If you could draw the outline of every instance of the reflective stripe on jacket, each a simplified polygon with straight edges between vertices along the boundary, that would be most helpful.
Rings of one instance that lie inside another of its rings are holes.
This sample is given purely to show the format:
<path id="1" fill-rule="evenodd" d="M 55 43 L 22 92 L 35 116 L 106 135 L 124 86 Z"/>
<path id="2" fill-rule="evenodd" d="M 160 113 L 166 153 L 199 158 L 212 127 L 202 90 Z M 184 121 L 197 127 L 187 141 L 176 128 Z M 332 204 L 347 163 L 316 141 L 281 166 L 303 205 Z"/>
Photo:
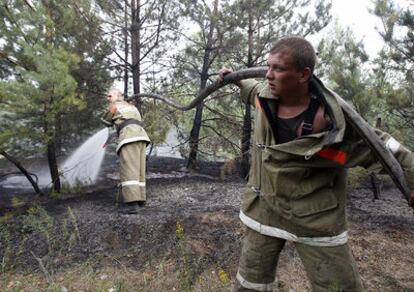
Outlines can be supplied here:
<path id="1" fill-rule="evenodd" d="M 104 114 L 103 119 L 112 125 L 118 126 L 122 124 L 126 120 L 134 119 L 138 121 L 142 121 L 141 116 L 137 108 L 125 101 L 116 101 L 110 105 L 108 111 Z M 125 127 L 121 129 L 118 139 L 119 140 L 116 152 L 119 153 L 119 150 L 125 145 L 129 143 L 140 142 L 150 143 L 150 140 L 146 132 L 142 126 L 135 124 L 130 124 Z"/>
<path id="2" fill-rule="evenodd" d="M 243 196 L 240 216 L 244 224 L 260 233 L 314 245 L 325 246 L 340 245 L 346 243 L 346 171 L 348 167 L 361 166 L 375 170 L 380 170 L 381 166 L 368 147 L 352 128 L 348 126 L 341 108 L 335 97 L 322 86 L 323 96 L 321 101 L 325 106 L 327 118 L 332 124 L 329 130 L 301 137 L 283 144 L 277 144 L 267 118 L 259 105 L 266 101 L 275 117 L 276 113 L 277 97 L 272 96 L 266 82 L 260 83 L 254 80 L 243 80 L 241 96 L 243 100 L 255 106 L 255 122 L 251 152 L 252 157 L 247 190 Z M 414 155 L 384 132 L 377 131 L 382 140 L 387 144 L 403 167 L 409 187 L 414 188 Z"/>

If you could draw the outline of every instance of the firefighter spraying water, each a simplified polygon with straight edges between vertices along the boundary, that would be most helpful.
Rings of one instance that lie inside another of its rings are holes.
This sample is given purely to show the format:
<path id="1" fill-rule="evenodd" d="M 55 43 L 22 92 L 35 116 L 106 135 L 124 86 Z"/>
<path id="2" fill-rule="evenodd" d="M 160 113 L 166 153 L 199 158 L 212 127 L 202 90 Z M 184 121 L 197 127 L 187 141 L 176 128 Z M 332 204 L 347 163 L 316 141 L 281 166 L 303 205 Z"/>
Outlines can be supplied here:
<path id="1" fill-rule="evenodd" d="M 146 161 L 145 157 L 146 146 L 151 142 L 143 127 L 141 116 L 137 108 L 131 104 L 124 100 L 122 93 L 116 89 L 110 89 L 107 96 L 109 104 L 108 110 L 102 118 L 103 123 L 110 127 L 115 126 L 119 138 L 119 142 L 116 151 L 120 159 L 120 186 L 119 191 L 122 199 L 123 205 L 120 211 L 128 214 L 137 213 L 140 206 L 144 205 L 146 200 L 145 183 L 145 175 Z"/>

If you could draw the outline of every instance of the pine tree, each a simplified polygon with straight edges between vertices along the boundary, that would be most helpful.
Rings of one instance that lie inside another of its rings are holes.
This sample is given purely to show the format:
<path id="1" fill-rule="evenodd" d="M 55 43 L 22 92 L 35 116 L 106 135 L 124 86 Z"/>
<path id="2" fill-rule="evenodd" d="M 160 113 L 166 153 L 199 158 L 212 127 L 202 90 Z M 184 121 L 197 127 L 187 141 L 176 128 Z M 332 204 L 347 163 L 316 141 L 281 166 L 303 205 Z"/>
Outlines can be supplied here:
<path id="1" fill-rule="evenodd" d="M 225 1 L 214 0 L 210 4 L 203 1 L 200 2 L 196 1 L 186 0 L 181 2 L 181 10 L 184 17 L 190 24 L 192 28 L 197 29 L 190 35 L 181 36 L 186 40 L 187 44 L 181 53 L 176 56 L 176 69 L 175 67 L 173 82 L 177 84 L 184 84 L 189 92 L 198 92 L 204 89 L 211 77 L 211 68 L 221 51 L 221 45 L 223 34 L 220 30 L 220 22 L 222 18 L 220 8 Z M 189 152 L 187 164 L 187 168 L 192 169 L 198 168 L 197 161 L 197 156 L 200 150 L 200 136 L 203 124 L 203 119 L 204 103 L 200 103 L 197 107 L 192 122 L 189 138 Z M 175 85 L 176 89 L 180 85 Z M 204 139 L 206 141 L 212 139 Z"/>
<path id="2" fill-rule="evenodd" d="M 105 17 L 105 29 L 111 37 L 114 55 L 110 60 L 116 70 L 114 73 L 116 79 L 123 79 L 124 83 L 124 92 L 128 95 L 129 79 L 132 78 L 132 87 L 131 94 L 139 94 L 154 82 L 154 73 L 158 73 L 168 59 L 166 58 L 173 45 L 172 40 L 175 40 L 175 32 L 179 24 L 178 5 L 175 1 L 157 0 L 146 1 L 138 0 L 126 0 L 117 2 L 105 0 L 97 0 L 97 3 Z M 123 51 L 123 56 L 118 52 Z"/>
<path id="3" fill-rule="evenodd" d="M 122 80 L 124 85 L 124 91 L 126 95 L 138 94 L 142 92 L 155 92 L 162 91 L 169 66 L 169 60 L 180 22 L 178 4 L 176 0 L 152 0 L 148 1 L 136 0 L 113 1 L 109 0 L 96 0 L 105 21 L 104 29 L 112 46 L 113 53 L 109 61 L 111 65 L 113 78 L 118 81 Z M 143 102 L 139 97 L 133 101 L 142 114 L 146 130 L 151 138 L 153 144 L 163 142 L 169 129 L 166 119 L 171 118 L 170 112 L 163 106 L 154 101 Z"/>
<path id="4" fill-rule="evenodd" d="M 390 0 L 376 0 L 374 9 L 372 12 L 381 19 L 383 27 L 379 29 L 379 33 L 385 42 L 386 46 L 382 51 L 376 61 L 376 73 L 377 79 L 382 82 L 378 84 L 382 89 L 382 96 L 387 102 L 389 116 L 388 123 L 393 124 L 400 134 L 401 140 L 407 144 L 414 145 L 414 138 L 413 134 L 414 122 L 414 15 L 414 3 L 411 1 L 405 3 L 405 8 L 397 6 L 396 1 Z"/>
<path id="5" fill-rule="evenodd" d="M 53 0 L 33 1 L 17 1 L 8 1 L 0 7 L 0 28 L 3 33 L 1 37 L 0 51 L 3 58 L 0 63 L 5 80 L 0 82 L 0 99 L 3 104 L 0 140 L 1 148 L 22 155 L 40 150 L 46 152 L 54 190 L 60 191 L 60 176 L 57 157 L 63 141 L 73 142 L 74 138 L 79 136 L 80 128 L 88 128 L 88 122 L 81 126 L 79 122 L 88 120 L 95 109 L 97 96 L 101 96 L 102 88 L 107 87 L 108 75 L 103 61 L 107 54 L 104 43 L 99 42 L 99 22 L 88 0 L 78 1 L 71 4 Z"/>
<path id="6" fill-rule="evenodd" d="M 357 40 L 352 31 L 348 28 L 344 29 L 336 23 L 333 29 L 326 34 L 327 36 L 320 41 L 318 48 L 319 56 L 319 60 L 317 68 L 317 76 L 326 80 L 328 85 L 341 96 L 353 104 L 358 113 L 367 119 L 376 115 L 373 112 L 374 107 L 371 105 L 376 104 L 376 99 L 373 93 L 373 78 L 368 55 L 365 50 L 362 40 Z"/>

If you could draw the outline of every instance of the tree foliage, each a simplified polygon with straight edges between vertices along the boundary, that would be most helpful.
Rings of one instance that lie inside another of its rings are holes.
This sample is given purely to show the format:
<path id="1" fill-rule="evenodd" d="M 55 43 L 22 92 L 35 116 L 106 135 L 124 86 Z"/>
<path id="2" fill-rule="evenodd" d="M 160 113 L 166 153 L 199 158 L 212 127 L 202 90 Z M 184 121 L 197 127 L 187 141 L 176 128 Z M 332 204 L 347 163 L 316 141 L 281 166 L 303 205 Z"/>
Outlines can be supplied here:
<path id="1" fill-rule="evenodd" d="M 351 102 L 360 114 L 367 119 L 373 112 L 372 104 L 377 104 L 375 97 L 372 93 L 373 85 L 373 77 L 370 68 L 369 57 L 364 48 L 363 40 L 357 40 L 352 31 L 348 28 L 342 28 L 337 24 L 327 36 L 320 41 L 317 51 L 319 52 L 319 63 L 317 66 L 317 75 L 322 78 L 326 79 L 330 87 L 345 99 Z"/>
<path id="2" fill-rule="evenodd" d="M 179 22 L 180 18 L 177 1 L 157 0 L 144 1 L 142 0 L 126 0 L 122 1 L 102 0 L 95 0 L 102 13 L 103 21 L 105 25 L 103 29 L 108 36 L 107 39 L 111 42 L 113 53 L 110 60 L 114 70 L 112 72 L 115 79 L 119 80 L 123 80 L 125 93 L 139 93 L 144 89 L 145 91 L 149 89 L 159 77 L 165 75 L 162 68 L 168 63 L 168 55 L 173 47 L 177 34 L 173 32 L 179 30 Z M 129 84 L 132 79 L 132 91 Z"/>
<path id="3" fill-rule="evenodd" d="M 414 146 L 414 137 L 413 133 L 414 123 L 414 20 L 414 1 L 408 1 L 404 7 L 397 6 L 396 2 L 392 0 L 376 0 L 373 13 L 380 18 L 383 25 L 379 32 L 385 42 L 386 46 L 380 54 L 376 63 L 376 74 L 380 83 L 378 85 L 379 92 L 387 103 L 388 109 L 388 121 L 393 129 L 397 129 L 403 141 Z"/>
<path id="4" fill-rule="evenodd" d="M 125 94 L 129 95 L 144 92 L 152 92 L 162 90 L 163 80 L 167 74 L 165 72 L 168 68 L 170 52 L 176 38 L 174 31 L 178 30 L 180 16 L 177 7 L 177 1 L 157 0 L 146 1 L 136 0 L 113 1 L 109 0 L 96 0 L 104 22 L 103 30 L 108 40 L 112 45 L 112 54 L 109 59 L 114 80 L 123 81 Z M 146 129 L 153 143 L 162 143 L 169 128 L 167 118 L 172 118 L 164 106 L 151 101 L 145 103 L 139 99 L 134 102 L 141 112 L 145 121 Z"/>
<path id="5" fill-rule="evenodd" d="M 97 101 L 107 84 L 109 78 L 104 60 L 108 52 L 106 44 L 99 40 L 99 22 L 89 1 L 84 0 L 71 3 L 51 0 L 35 1 L 15 1 L 5 1 L 0 8 L 0 28 L 3 33 L 0 39 L 0 52 L 3 57 L 0 63 L 4 80 L 0 82 L 0 94 L 3 105 L 1 114 L 2 120 L 0 142 L 3 149 L 22 155 L 40 150 L 47 153 L 50 168 L 55 190 L 60 190 L 57 156 L 62 148 L 71 148 L 71 143 L 85 131 L 96 125 L 90 118 L 97 105 Z"/>
<path id="6" fill-rule="evenodd" d="M 284 0 L 280 1 L 270 0 L 251 1 L 243 0 L 237 0 L 226 8 L 229 17 L 228 26 L 222 30 L 228 30 L 226 45 L 230 51 L 228 55 L 229 61 L 239 67 L 251 67 L 264 64 L 267 54 L 272 44 L 281 37 L 289 35 L 299 35 L 304 37 L 318 32 L 324 28 L 331 20 L 330 10 L 331 6 L 331 1 L 316 1 L 313 3 L 307 0 Z"/>

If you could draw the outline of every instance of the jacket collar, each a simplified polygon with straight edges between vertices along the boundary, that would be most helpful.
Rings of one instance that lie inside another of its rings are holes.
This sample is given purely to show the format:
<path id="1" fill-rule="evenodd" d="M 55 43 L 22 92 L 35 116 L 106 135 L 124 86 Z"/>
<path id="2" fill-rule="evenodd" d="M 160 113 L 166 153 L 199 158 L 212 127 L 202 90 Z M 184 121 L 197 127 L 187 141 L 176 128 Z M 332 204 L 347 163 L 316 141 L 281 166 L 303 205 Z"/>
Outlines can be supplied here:
<path id="1" fill-rule="evenodd" d="M 331 120 L 333 124 L 333 128 L 329 131 L 323 144 L 332 144 L 342 142 L 344 136 L 346 125 L 345 117 L 343 113 L 342 109 L 337 99 L 334 95 L 332 90 L 328 89 L 322 82 L 322 81 L 314 75 L 311 79 L 310 84 L 311 91 L 318 96 L 325 105 L 325 109 Z"/>

